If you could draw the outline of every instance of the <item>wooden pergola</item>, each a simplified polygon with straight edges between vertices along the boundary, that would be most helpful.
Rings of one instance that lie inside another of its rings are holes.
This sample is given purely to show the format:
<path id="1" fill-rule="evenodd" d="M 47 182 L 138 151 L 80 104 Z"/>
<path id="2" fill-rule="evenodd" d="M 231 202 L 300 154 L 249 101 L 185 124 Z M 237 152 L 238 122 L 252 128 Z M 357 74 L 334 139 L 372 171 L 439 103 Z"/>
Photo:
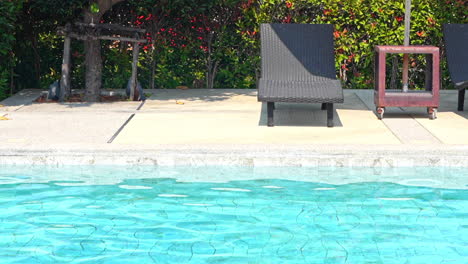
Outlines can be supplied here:
<path id="1" fill-rule="evenodd" d="M 130 99 L 137 101 L 139 96 L 137 89 L 137 74 L 138 66 L 139 44 L 148 42 L 145 36 L 146 30 L 144 29 L 123 26 L 111 24 L 90 24 L 79 22 L 72 24 L 68 24 L 64 27 L 59 28 L 58 34 L 65 36 L 63 56 L 62 71 L 60 83 L 60 96 L 59 101 L 63 102 L 67 96 L 69 96 L 71 92 L 70 74 L 71 42 L 72 38 L 85 41 L 90 40 L 108 40 L 128 42 L 133 43 L 133 49 L 132 72 L 130 84 Z"/>

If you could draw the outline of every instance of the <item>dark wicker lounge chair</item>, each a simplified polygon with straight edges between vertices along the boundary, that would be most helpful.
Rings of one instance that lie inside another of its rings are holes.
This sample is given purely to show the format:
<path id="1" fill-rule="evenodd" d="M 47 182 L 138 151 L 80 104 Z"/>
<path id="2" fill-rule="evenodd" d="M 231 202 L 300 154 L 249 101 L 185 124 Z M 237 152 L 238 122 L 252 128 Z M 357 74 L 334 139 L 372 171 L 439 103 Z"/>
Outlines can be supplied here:
<path id="1" fill-rule="evenodd" d="M 458 102 L 458 111 L 463 111 L 465 95 L 465 91 L 468 87 L 468 24 L 447 24 L 443 26 L 445 45 L 449 69 L 452 81 L 457 89 L 459 89 Z"/>
<path id="2" fill-rule="evenodd" d="M 333 127 L 333 103 L 343 103 L 343 93 L 340 81 L 336 79 L 334 52 L 333 25 L 311 24 L 261 24 L 261 78 L 258 85 L 258 101 L 267 102 L 268 126 L 274 126 L 273 114 L 276 102 L 313 103 L 322 103 L 322 110 L 327 110 L 327 127 Z"/>

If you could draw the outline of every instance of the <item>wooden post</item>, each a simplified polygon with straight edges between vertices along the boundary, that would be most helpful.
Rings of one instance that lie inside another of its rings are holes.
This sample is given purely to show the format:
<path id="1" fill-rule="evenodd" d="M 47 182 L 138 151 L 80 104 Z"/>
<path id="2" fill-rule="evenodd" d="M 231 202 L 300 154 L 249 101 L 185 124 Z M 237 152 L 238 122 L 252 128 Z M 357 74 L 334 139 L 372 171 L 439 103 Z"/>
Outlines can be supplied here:
<path id="1" fill-rule="evenodd" d="M 69 96 L 71 91 L 70 76 L 70 57 L 71 49 L 70 51 L 71 42 L 71 38 L 66 33 L 64 42 L 63 61 L 61 71 L 62 69 L 62 71 L 60 83 L 60 94 L 59 101 L 62 102 Z M 68 23 L 66 27 L 66 32 L 70 30 L 70 26 Z"/>
<path id="2" fill-rule="evenodd" d="M 405 25 L 404 42 L 404 46 L 409 46 L 410 44 L 410 32 L 411 12 L 411 0 L 406 0 L 405 9 Z M 404 53 L 403 58 L 403 92 L 407 92 L 408 90 L 408 85 L 409 79 L 408 75 L 409 65 L 409 55 Z"/>
<path id="3" fill-rule="evenodd" d="M 139 43 L 135 42 L 133 46 L 133 54 L 132 71 L 130 87 L 131 87 L 130 92 L 130 99 L 134 101 L 137 101 L 139 96 L 137 89 L 137 75 L 138 63 L 139 47 Z"/>

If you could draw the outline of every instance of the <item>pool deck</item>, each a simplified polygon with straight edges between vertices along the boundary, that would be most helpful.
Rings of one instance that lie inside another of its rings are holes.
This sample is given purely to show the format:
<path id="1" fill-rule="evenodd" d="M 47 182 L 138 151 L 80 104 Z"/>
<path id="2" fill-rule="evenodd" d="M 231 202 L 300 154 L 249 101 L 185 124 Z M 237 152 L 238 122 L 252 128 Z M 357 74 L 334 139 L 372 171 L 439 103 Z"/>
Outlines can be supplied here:
<path id="1" fill-rule="evenodd" d="M 25 90 L 0 103 L 0 116 L 5 116 L 11 120 L 0 121 L 0 164 L 143 164 L 170 165 L 321 166 L 359 166 L 382 167 L 407 166 L 453 166 L 468 167 L 468 110 L 461 112 L 456 111 L 457 91 L 441 91 L 441 103 L 437 120 L 428 120 L 425 108 L 388 108 L 383 120 L 378 120 L 374 112 L 373 90 L 345 90 L 345 103 L 336 105 L 334 128 L 326 128 L 326 112 L 320 110 L 320 104 L 278 104 L 275 113 L 275 127 L 266 127 L 266 105 L 257 102 L 256 90 L 214 89 L 191 89 L 187 90 L 146 90 L 153 95 L 144 102 L 40 104 L 31 102 L 40 95 L 41 90 Z M 128 120 L 132 118 L 116 136 L 118 131 Z"/>

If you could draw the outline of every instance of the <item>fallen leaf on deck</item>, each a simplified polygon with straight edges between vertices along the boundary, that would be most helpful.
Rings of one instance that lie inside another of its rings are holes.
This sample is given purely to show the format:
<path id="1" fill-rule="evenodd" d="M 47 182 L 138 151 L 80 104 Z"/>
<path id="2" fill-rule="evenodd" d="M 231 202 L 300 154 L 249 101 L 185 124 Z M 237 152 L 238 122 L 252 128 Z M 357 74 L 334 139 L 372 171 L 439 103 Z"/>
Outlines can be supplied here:
<path id="1" fill-rule="evenodd" d="M 0 116 L 0 120 L 10 120 L 10 119 L 6 117 L 6 115 L 2 116 Z"/>
<path id="2" fill-rule="evenodd" d="M 176 101 L 176 104 L 180 105 L 184 105 L 185 103 L 180 101 Z"/>

